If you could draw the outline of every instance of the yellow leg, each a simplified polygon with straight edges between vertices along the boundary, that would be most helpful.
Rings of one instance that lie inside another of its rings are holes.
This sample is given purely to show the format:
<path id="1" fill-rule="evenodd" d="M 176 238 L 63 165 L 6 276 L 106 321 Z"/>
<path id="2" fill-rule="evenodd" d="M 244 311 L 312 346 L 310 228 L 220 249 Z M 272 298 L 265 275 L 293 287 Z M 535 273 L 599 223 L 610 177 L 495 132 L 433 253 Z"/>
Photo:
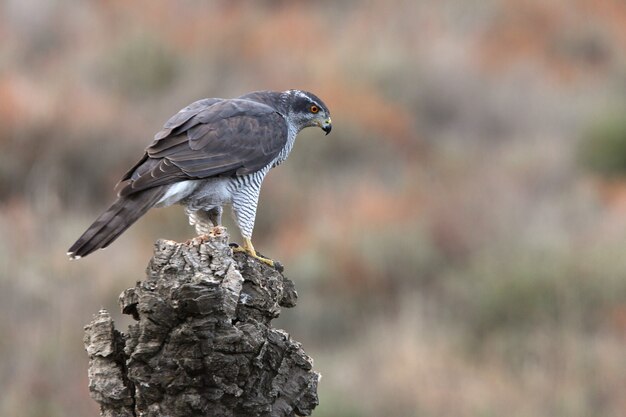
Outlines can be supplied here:
<path id="1" fill-rule="evenodd" d="M 272 267 L 275 267 L 275 264 L 273 260 L 259 256 L 256 252 L 250 238 L 243 237 L 244 241 L 243 246 L 234 247 L 232 251 L 239 252 L 245 252 L 250 256 Z"/>

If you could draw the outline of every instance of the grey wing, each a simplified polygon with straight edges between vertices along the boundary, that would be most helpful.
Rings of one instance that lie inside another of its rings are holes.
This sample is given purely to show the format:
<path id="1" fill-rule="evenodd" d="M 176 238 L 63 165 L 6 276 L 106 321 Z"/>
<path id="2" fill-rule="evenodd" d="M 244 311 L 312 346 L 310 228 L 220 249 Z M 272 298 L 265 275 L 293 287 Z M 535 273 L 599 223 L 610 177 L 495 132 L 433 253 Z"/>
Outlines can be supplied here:
<path id="1" fill-rule="evenodd" d="M 141 160 L 121 179 L 127 182 L 121 190 L 120 195 L 127 195 L 150 188 L 190 179 L 200 179 L 218 176 L 242 175 L 257 171 L 273 161 L 284 147 L 287 141 L 287 126 L 284 118 L 269 106 L 246 100 L 224 100 L 214 99 L 217 101 L 201 103 L 191 110 L 192 105 L 173 116 L 156 136 Z"/>

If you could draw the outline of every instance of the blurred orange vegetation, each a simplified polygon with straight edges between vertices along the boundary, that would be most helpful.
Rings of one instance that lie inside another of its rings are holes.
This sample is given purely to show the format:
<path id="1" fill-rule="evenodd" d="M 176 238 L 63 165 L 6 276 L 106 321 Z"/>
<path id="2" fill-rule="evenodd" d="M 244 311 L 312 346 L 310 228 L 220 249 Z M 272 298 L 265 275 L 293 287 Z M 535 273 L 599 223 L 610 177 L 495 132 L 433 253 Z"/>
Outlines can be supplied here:
<path id="1" fill-rule="evenodd" d="M 623 416 L 626 369 L 623 359 L 626 315 L 625 196 L 623 179 L 590 174 L 577 160 L 579 142 L 598 114 L 625 105 L 623 64 L 626 60 L 626 3 L 619 0 L 517 0 L 489 2 L 460 0 L 319 2 L 264 0 L 256 2 L 163 0 L 62 2 L 8 0 L 0 4 L 0 292 L 0 415 L 40 416 L 96 415 L 98 411 L 88 396 L 82 327 L 101 305 L 117 313 L 117 295 L 142 276 L 156 238 L 188 239 L 193 233 L 181 208 L 153 210 L 106 250 L 69 264 L 64 250 L 114 197 L 113 186 L 172 113 L 202 97 L 233 97 L 255 89 L 307 89 L 322 97 L 331 109 L 334 127 L 330 137 L 311 129 L 302 133 L 288 161 L 268 176 L 261 198 L 254 238 L 258 250 L 284 263 L 300 294 L 299 307 L 283 313 L 280 324 L 304 345 L 323 375 L 317 417 L 394 416 Z M 231 240 L 240 240 L 230 223 Z"/>
<path id="2" fill-rule="evenodd" d="M 626 43 L 626 4 L 618 0 L 589 0 L 577 1 L 574 6 L 570 1 L 547 2 L 539 0 L 506 2 L 496 15 L 495 24 L 486 30 L 480 42 L 481 56 L 488 68 L 501 71 L 514 63 L 531 63 L 540 65 L 559 80 L 568 82 L 600 72 L 604 74 L 612 68 L 614 53 L 610 48 L 622 48 Z"/>
<path id="3" fill-rule="evenodd" d="M 0 80 L 0 117 L 3 122 L 4 129 L 13 129 L 19 126 L 34 120 L 38 121 L 51 111 L 52 103 L 31 80 L 19 74 L 12 73 L 4 76 Z M 10 138 L 9 136 L 2 136 L 1 138 L 6 140 Z"/>

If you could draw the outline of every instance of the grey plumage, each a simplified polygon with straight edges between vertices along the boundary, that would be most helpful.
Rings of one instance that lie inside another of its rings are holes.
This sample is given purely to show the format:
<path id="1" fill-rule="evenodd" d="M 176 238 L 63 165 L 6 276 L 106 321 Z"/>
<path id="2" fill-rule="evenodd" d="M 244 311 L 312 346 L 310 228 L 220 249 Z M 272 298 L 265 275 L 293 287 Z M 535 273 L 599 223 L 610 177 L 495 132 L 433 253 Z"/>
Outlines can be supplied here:
<path id="1" fill-rule="evenodd" d="M 121 177 L 117 201 L 96 220 L 68 251 L 68 255 L 73 258 L 85 256 L 97 249 L 106 247 L 140 217 L 151 208 L 179 204 L 186 206 L 186 211 L 199 234 L 206 233 L 210 226 L 220 225 L 222 206 L 230 204 L 237 224 L 246 242 L 250 242 L 256 214 L 256 208 L 262 182 L 268 171 L 285 160 L 292 148 L 297 133 L 305 127 L 317 126 L 329 133 L 331 128 L 330 114 L 325 104 L 313 94 L 297 90 L 289 90 L 284 92 L 263 91 L 250 93 L 235 99 L 210 98 L 195 102 L 180 111 L 166 122 L 162 130 L 158 132 L 140 160 Z M 250 253 L 256 256 L 253 247 Z"/>

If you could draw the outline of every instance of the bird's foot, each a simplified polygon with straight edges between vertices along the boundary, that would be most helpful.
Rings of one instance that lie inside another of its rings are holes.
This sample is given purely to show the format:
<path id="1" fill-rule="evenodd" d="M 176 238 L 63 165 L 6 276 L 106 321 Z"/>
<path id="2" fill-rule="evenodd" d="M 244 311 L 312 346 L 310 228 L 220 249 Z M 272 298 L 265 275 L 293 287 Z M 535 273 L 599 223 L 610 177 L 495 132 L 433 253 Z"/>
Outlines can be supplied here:
<path id="1" fill-rule="evenodd" d="M 210 235 L 215 236 L 220 236 L 227 230 L 222 226 L 215 226 L 211 229 L 210 234 Z"/>
<path id="2" fill-rule="evenodd" d="M 236 252 L 245 253 L 250 256 L 271 267 L 275 267 L 275 262 L 272 260 L 268 258 L 263 257 L 259 255 L 254 251 L 251 251 L 241 246 L 237 245 L 232 247 L 233 252 Z"/>
<path id="3" fill-rule="evenodd" d="M 189 239 L 184 243 L 188 245 L 195 243 L 204 243 L 208 241 L 213 237 L 220 236 L 225 233 L 226 229 L 222 226 L 216 226 L 211 228 L 209 232 L 200 234 L 192 239 Z"/>
<path id="4" fill-rule="evenodd" d="M 254 248 L 249 238 L 244 238 L 244 243 L 242 247 L 236 244 L 231 244 L 233 252 L 242 252 L 273 268 L 281 272 L 285 269 L 284 268 L 281 263 L 265 257 L 259 255 Z"/>
<path id="5" fill-rule="evenodd" d="M 195 245 L 204 243 L 209 240 L 209 235 L 207 234 L 203 234 L 194 237 L 183 242 L 187 245 Z"/>

